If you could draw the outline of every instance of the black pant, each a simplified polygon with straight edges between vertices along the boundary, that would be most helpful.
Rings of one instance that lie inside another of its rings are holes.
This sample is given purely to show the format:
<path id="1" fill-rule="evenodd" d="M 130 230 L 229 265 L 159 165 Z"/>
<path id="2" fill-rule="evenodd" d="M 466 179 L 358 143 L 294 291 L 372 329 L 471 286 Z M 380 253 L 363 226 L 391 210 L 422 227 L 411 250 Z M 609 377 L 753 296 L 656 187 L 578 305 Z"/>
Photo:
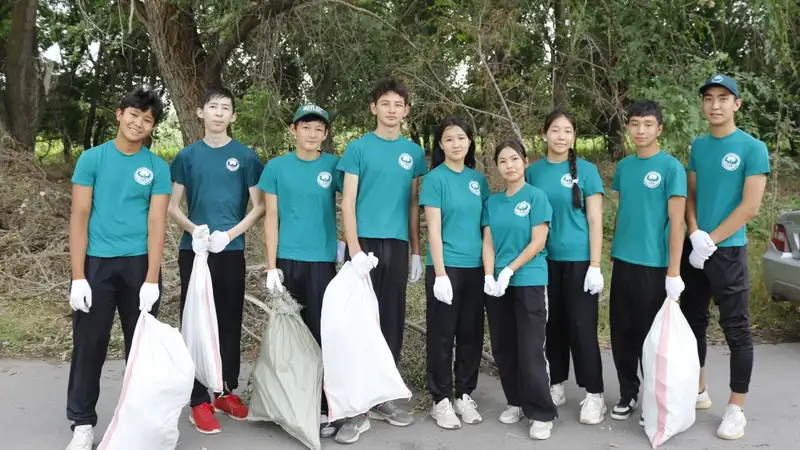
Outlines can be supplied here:
<path id="1" fill-rule="evenodd" d="M 379 260 L 378 266 L 370 272 L 370 276 L 379 306 L 379 311 L 382 333 L 394 357 L 396 364 L 399 364 L 404 334 L 406 307 L 406 295 L 409 265 L 409 242 L 393 239 L 359 238 L 359 243 L 363 252 L 368 255 L 371 251 Z M 345 253 L 349 261 L 349 248 L 346 248 Z"/>
<path id="2" fill-rule="evenodd" d="M 300 311 L 300 315 L 317 342 L 321 346 L 321 339 L 320 332 L 322 307 L 325 290 L 330 282 L 336 276 L 336 267 L 334 262 L 307 262 L 284 259 L 277 259 L 276 263 L 278 268 L 283 272 L 284 278 L 283 285 L 289 292 L 303 307 Z M 321 413 L 327 413 L 327 399 L 323 392 L 321 403 Z"/>
<path id="3" fill-rule="evenodd" d="M 688 260 L 692 250 L 691 241 L 687 238 L 684 245 L 681 273 L 686 286 L 681 298 L 681 309 L 697 339 L 700 366 L 704 368 L 707 348 L 706 333 L 710 318 L 709 311 L 710 300 L 713 294 L 720 315 L 719 322 L 730 350 L 730 388 L 732 392 L 744 394 L 748 392 L 753 366 L 754 353 L 751 332 L 748 301 L 750 285 L 747 246 L 729 247 L 719 247 L 705 263 L 702 271 L 692 267 Z"/>
<path id="4" fill-rule="evenodd" d="M 612 352 L 620 386 L 620 395 L 625 398 L 638 398 L 640 385 L 639 372 L 641 366 L 642 348 L 656 315 L 664 303 L 667 294 L 665 285 L 667 268 L 642 266 L 615 259 L 613 265 L 610 298 L 610 324 Z"/>
<path id="5" fill-rule="evenodd" d="M 545 422 L 554 420 L 558 415 L 550 394 L 549 364 L 546 355 L 546 325 L 548 318 L 548 309 L 547 288 L 543 286 L 533 286 L 519 287 L 509 286 L 502 298 L 486 296 L 486 309 L 490 331 L 492 352 L 497 364 L 502 386 L 509 405 L 521 407 L 526 417 L 533 420 Z"/>
<path id="6" fill-rule="evenodd" d="M 428 387 L 436 403 L 451 396 L 453 392 L 453 377 L 455 373 L 455 398 L 460 399 L 464 394 L 471 395 L 477 386 L 484 336 L 484 313 L 483 268 L 461 268 L 445 267 L 446 273 L 450 280 L 453 291 L 452 305 L 448 305 L 436 299 L 433 290 L 436 275 L 433 266 L 428 266 L 426 272 L 426 284 L 427 304 L 426 308 L 427 326 L 426 344 L 427 358 L 427 375 Z M 456 343 L 455 354 L 455 363 L 453 363 L 453 350 L 454 338 Z"/>
<path id="7" fill-rule="evenodd" d="M 225 394 L 238 388 L 240 368 L 240 351 L 245 288 L 246 268 L 244 251 L 234 250 L 208 254 L 208 264 L 211 276 L 218 326 L 224 387 Z M 195 255 L 192 250 L 180 250 L 178 259 L 181 282 L 180 314 L 182 318 Z M 195 380 L 190 402 L 191 407 L 211 401 L 207 387 Z"/>
<path id="8" fill-rule="evenodd" d="M 547 324 L 547 357 L 550 364 L 551 381 L 553 385 L 562 383 L 568 379 L 571 351 L 575 369 L 575 378 L 578 386 L 586 389 L 588 393 L 599 394 L 604 392 L 601 355 L 597 336 L 598 320 L 598 295 L 589 294 L 583 290 L 585 276 L 589 266 L 589 262 L 548 261 L 549 282 L 548 286 L 549 316 Z"/>
<path id="9" fill-rule="evenodd" d="M 85 276 L 92 290 L 92 303 L 89 313 L 79 311 L 73 312 L 72 319 L 73 333 L 73 345 L 67 395 L 67 418 L 75 423 L 71 427 L 86 425 L 96 426 L 97 422 L 96 404 L 99 398 L 100 382 L 103 365 L 106 359 L 115 310 L 118 310 L 124 338 L 125 356 L 127 360 L 131 347 L 135 329 L 140 313 L 139 307 L 140 301 L 139 292 L 146 278 L 148 267 L 148 255 L 141 256 L 104 258 L 87 256 L 85 263 Z M 160 299 L 152 307 L 151 314 L 157 316 Z M 159 274 L 159 292 L 162 286 L 161 274 Z"/>

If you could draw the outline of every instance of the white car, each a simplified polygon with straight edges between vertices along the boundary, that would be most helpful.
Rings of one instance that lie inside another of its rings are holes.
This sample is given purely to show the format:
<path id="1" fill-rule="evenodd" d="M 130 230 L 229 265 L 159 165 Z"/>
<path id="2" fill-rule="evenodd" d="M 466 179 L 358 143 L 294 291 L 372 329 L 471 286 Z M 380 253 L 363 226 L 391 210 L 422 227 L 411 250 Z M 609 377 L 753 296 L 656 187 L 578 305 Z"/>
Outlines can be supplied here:
<path id="1" fill-rule="evenodd" d="M 778 219 L 767 250 L 762 257 L 763 279 L 766 287 L 773 300 L 800 303 L 800 211 L 793 211 L 782 214 Z"/>

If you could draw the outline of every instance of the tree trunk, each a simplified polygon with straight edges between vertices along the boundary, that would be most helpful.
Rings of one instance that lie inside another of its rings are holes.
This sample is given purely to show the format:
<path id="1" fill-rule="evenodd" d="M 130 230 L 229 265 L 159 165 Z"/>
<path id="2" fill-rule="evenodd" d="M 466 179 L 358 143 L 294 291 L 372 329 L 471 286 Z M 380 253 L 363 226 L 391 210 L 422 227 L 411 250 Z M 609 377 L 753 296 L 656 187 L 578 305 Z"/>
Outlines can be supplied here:
<path id="1" fill-rule="evenodd" d="M 553 103 L 555 107 L 567 108 L 569 104 L 567 86 L 567 56 L 569 53 L 567 36 L 569 28 L 566 22 L 566 10 L 567 0 L 554 0 L 553 9 L 554 9 L 555 37 L 551 53 L 553 84 Z"/>

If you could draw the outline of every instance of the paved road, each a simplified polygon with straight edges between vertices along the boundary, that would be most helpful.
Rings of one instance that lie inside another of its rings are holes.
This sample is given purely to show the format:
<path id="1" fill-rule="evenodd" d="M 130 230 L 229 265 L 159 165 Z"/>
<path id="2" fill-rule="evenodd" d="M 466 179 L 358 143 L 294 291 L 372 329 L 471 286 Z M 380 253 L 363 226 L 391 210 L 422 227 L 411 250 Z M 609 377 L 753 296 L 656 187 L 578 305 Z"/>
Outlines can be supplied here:
<path id="1" fill-rule="evenodd" d="M 550 441 L 530 441 L 524 424 L 502 425 L 496 418 L 505 405 L 499 382 L 495 377 L 482 376 L 474 396 L 485 419 L 483 424 L 454 431 L 441 430 L 424 412 L 417 414 L 417 422 L 409 428 L 396 428 L 373 421 L 373 427 L 352 449 L 420 450 L 461 449 L 557 449 L 561 450 L 616 449 L 647 449 L 649 444 L 637 419 L 619 423 L 608 418 L 598 426 L 581 426 L 577 420 L 582 393 L 570 382 L 567 387 L 568 403 L 562 407 Z M 697 421 L 690 430 L 673 438 L 663 447 L 685 450 L 738 449 L 791 449 L 800 447 L 800 382 L 800 344 L 760 345 L 756 350 L 756 368 L 751 386 L 752 395 L 746 408 L 749 423 L 745 439 L 731 442 L 720 441 L 715 434 L 727 397 L 728 364 L 727 351 L 721 347 L 709 350 L 710 390 L 714 404 L 710 411 L 698 412 Z M 65 416 L 65 402 L 69 364 L 54 362 L 3 360 L 0 364 L 0 393 L 4 406 L 0 411 L 4 450 L 37 450 L 64 449 L 71 436 Z M 222 418 L 223 433 L 213 436 L 202 436 L 191 427 L 184 413 L 180 423 L 180 450 L 298 450 L 305 449 L 274 424 L 237 422 Z M 97 445 L 110 420 L 120 392 L 124 370 L 121 360 L 106 363 L 98 412 L 100 421 L 97 431 Z M 610 407 L 618 393 L 611 355 L 604 352 L 606 400 Z M 331 440 L 324 440 L 323 449 L 343 448 Z"/>

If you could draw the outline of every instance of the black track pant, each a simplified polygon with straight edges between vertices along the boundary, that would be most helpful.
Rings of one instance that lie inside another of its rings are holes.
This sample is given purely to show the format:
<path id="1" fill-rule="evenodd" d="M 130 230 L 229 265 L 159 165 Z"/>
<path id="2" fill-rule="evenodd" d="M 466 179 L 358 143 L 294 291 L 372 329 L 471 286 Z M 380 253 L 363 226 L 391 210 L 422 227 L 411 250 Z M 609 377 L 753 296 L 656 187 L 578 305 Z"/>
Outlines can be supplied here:
<path id="1" fill-rule="evenodd" d="M 379 311 L 382 333 L 394 357 L 396 364 L 399 363 L 403 341 L 406 309 L 406 296 L 409 267 L 409 246 L 408 242 L 395 239 L 383 239 L 359 238 L 359 243 L 363 252 L 368 255 L 371 251 L 379 260 L 378 266 L 370 272 L 370 276 L 379 306 Z M 346 248 L 345 253 L 349 261 L 349 248 Z"/>
<path id="2" fill-rule="evenodd" d="M 321 314 L 325 290 L 330 282 L 336 276 L 336 267 L 334 262 L 307 262 L 284 259 L 276 259 L 277 267 L 283 272 L 284 278 L 283 285 L 290 293 L 303 307 L 300 311 L 300 315 L 317 342 L 321 345 L 320 331 L 321 321 Z M 322 394 L 321 413 L 327 413 L 327 405 L 326 396 Z"/>
<path id="3" fill-rule="evenodd" d="M 67 418 L 74 423 L 71 427 L 86 425 L 96 426 L 97 422 L 96 404 L 99 397 L 102 368 L 106 358 L 115 311 L 118 311 L 124 337 L 125 355 L 126 361 L 130 351 L 136 325 L 139 317 L 140 289 L 145 281 L 148 268 L 148 259 L 147 255 L 128 257 L 102 258 L 87 256 L 85 264 L 85 276 L 92 290 L 92 303 L 89 313 L 79 311 L 73 312 L 72 319 L 73 333 L 73 345 L 67 395 Z M 160 300 L 152 306 L 151 314 L 157 316 Z M 159 291 L 161 291 L 161 278 L 159 274 Z"/>
<path id="4" fill-rule="evenodd" d="M 436 275 L 433 266 L 427 266 L 425 278 L 427 302 L 426 312 L 427 324 L 426 346 L 427 354 L 427 379 L 429 389 L 436 403 L 446 398 L 450 398 L 453 393 L 453 377 L 455 373 L 455 398 L 460 399 L 464 394 L 471 395 L 477 386 L 484 336 L 484 316 L 483 268 L 445 268 L 453 289 L 452 305 L 448 305 L 436 299 L 433 290 Z M 453 360 L 453 349 L 455 339 L 455 364 Z"/>
<path id="5" fill-rule="evenodd" d="M 692 267 L 688 260 L 692 250 L 691 241 L 687 238 L 685 242 L 681 267 L 681 273 L 686 286 L 681 298 L 681 309 L 696 337 L 701 368 L 705 366 L 707 346 L 706 341 L 706 333 L 710 317 L 709 312 L 710 300 L 713 295 L 719 310 L 719 322 L 730 350 L 730 388 L 732 392 L 744 394 L 748 392 L 753 366 L 754 354 L 750 323 L 748 299 L 750 286 L 748 265 L 747 246 L 719 247 L 705 263 L 702 271 Z"/>
<path id="6" fill-rule="evenodd" d="M 492 353 L 496 361 L 503 389 L 509 405 L 521 407 L 525 416 L 529 419 L 544 422 L 553 421 L 557 416 L 557 411 L 550 394 L 549 364 L 546 355 L 546 325 L 548 318 L 548 307 L 547 288 L 543 286 L 533 286 L 519 287 L 509 286 L 502 298 L 486 296 L 486 310 L 490 329 Z"/>
<path id="7" fill-rule="evenodd" d="M 589 294 L 583 290 L 585 276 L 590 262 L 548 261 L 549 282 L 548 286 L 549 316 L 547 324 L 547 357 L 550 364 L 551 380 L 552 385 L 563 383 L 569 378 L 570 352 L 574 363 L 576 384 L 586 389 L 588 393 L 597 394 L 604 392 L 601 355 L 597 336 L 598 320 L 598 295 Z"/>
<path id="8" fill-rule="evenodd" d="M 239 381 L 241 350 L 241 337 L 245 288 L 246 268 L 244 251 L 234 250 L 208 254 L 208 264 L 211 275 L 218 326 L 224 387 L 225 394 L 237 389 Z M 192 250 L 180 250 L 178 258 L 181 282 L 180 314 L 182 318 L 195 255 Z M 191 407 L 211 401 L 207 387 L 195 380 L 190 402 Z"/>
<path id="9" fill-rule="evenodd" d="M 620 386 L 620 395 L 625 398 L 638 398 L 640 385 L 639 372 L 641 368 L 641 361 L 643 344 L 655 318 L 666 298 L 665 284 L 667 268 L 642 266 L 615 259 L 613 265 L 610 298 L 610 324 L 612 352 Z"/>

